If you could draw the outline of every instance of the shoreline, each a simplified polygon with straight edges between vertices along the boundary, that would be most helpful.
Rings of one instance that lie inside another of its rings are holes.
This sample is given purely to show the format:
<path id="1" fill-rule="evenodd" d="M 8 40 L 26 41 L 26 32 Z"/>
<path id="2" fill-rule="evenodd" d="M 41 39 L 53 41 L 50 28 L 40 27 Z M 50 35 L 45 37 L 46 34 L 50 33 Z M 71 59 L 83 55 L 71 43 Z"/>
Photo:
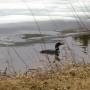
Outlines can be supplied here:
<path id="1" fill-rule="evenodd" d="M 0 76 L 0 90 L 89 90 L 90 88 L 90 64 L 86 64 L 88 65 L 74 65 L 66 66 L 64 69 L 55 71 L 54 72 L 50 71 L 43 72 L 39 71 L 41 72 L 34 72 L 31 74 L 28 73 L 27 75 L 25 74 L 18 74 L 14 76 L 10 77 L 4 76 L 1 78 Z"/>

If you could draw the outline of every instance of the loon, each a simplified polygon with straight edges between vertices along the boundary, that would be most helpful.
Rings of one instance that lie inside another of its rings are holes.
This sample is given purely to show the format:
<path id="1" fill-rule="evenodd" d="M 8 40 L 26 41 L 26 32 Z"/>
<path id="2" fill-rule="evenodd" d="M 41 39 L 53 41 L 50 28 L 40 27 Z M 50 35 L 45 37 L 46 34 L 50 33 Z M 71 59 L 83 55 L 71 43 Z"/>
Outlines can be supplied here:
<path id="1" fill-rule="evenodd" d="M 58 41 L 55 45 L 55 50 L 47 49 L 49 50 L 43 50 L 39 52 L 42 54 L 55 55 L 55 60 L 60 61 L 59 54 L 60 53 L 59 48 L 62 44 L 63 46 L 63 43 L 59 42 Z M 54 60 L 54 62 L 55 62 L 55 61 Z"/>
<path id="2" fill-rule="evenodd" d="M 59 42 L 58 41 L 55 45 L 55 50 L 47 49 L 49 50 L 43 50 L 39 52 L 43 54 L 55 55 L 59 56 L 59 52 L 60 54 L 59 50 L 59 46 L 63 45 L 63 43 Z"/>

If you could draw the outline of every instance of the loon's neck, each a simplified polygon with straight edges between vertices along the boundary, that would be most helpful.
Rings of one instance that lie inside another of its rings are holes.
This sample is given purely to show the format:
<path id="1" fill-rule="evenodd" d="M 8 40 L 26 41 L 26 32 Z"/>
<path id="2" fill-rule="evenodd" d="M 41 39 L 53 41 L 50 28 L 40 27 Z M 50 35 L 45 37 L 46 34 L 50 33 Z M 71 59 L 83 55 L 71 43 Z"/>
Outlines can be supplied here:
<path id="1" fill-rule="evenodd" d="M 62 44 L 58 42 L 55 44 L 55 51 L 58 51 L 59 50 L 59 46 Z"/>

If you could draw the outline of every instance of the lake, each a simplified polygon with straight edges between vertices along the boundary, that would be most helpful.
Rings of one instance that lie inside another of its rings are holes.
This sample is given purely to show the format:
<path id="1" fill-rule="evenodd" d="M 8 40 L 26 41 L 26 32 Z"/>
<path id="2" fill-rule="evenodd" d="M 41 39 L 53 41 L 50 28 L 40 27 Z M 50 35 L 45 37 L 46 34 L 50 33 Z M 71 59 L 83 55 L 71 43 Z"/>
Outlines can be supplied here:
<path id="1" fill-rule="evenodd" d="M 55 48 L 55 43 L 58 42 L 64 42 L 64 45 L 60 47 L 61 52 L 59 56 L 60 59 L 62 63 L 67 63 L 71 60 L 75 62 L 76 63 L 82 63 L 83 59 L 84 61 L 84 63 L 89 63 L 90 49 L 90 31 L 84 30 L 79 30 L 77 26 L 75 21 L 68 21 L 64 22 L 64 23 L 60 21 L 56 21 L 58 27 L 57 28 L 54 26 L 49 23 L 51 22 L 39 22 L 40 26 L 41 26 L 40 28 L 41 30 L 39 31 L 33 23 L 29 22 L 17 23 L 3 24 L 0 25 L 0 67 L 1 71 L 8 67 L 8 71 L 11 72 L 14 70 L 18 72 L 21 72 L 26 70 L 26 67 L 28 67 L 31 69 L 43 68 L 47 68 L 49 66 L 48 59 L 48 57 L 51 62 L 52 63 L 55 59 L 55 55 L 51 55 L 41 54 L 40 51 L 49 49 L 54 50 Z M 89 26 L 89 21 L 85 24 L 88 24 Z M 58 24 L 61 23 L 61 25 Z"/>

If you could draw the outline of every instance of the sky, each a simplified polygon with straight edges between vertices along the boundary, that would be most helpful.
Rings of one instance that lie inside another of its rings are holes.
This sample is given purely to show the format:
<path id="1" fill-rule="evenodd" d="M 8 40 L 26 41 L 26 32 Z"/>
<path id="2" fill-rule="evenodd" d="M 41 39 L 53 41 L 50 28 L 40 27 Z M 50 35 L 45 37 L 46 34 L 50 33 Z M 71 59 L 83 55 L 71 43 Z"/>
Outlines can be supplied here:
<path id="1" fill-rule="evenodd" d="M 47 21 L 52 19 L 55 20 L 75 20 L 75 18 L 77 15 L 81 17 L 82 20 L 86 20 L 87 19 L 88 21 L 90 14 L 90 1 L 88 0 L 0 0 L 0 24 L 5 23 L 14 23 L 28 21 L 34 21 L 34 20 L 32 16 L 33 15 L 37 21 Z M 73 9 L 71 5 L 71 3 L 73 5 Z M 74 11 L 75 9 L 76 13 Z"/>

